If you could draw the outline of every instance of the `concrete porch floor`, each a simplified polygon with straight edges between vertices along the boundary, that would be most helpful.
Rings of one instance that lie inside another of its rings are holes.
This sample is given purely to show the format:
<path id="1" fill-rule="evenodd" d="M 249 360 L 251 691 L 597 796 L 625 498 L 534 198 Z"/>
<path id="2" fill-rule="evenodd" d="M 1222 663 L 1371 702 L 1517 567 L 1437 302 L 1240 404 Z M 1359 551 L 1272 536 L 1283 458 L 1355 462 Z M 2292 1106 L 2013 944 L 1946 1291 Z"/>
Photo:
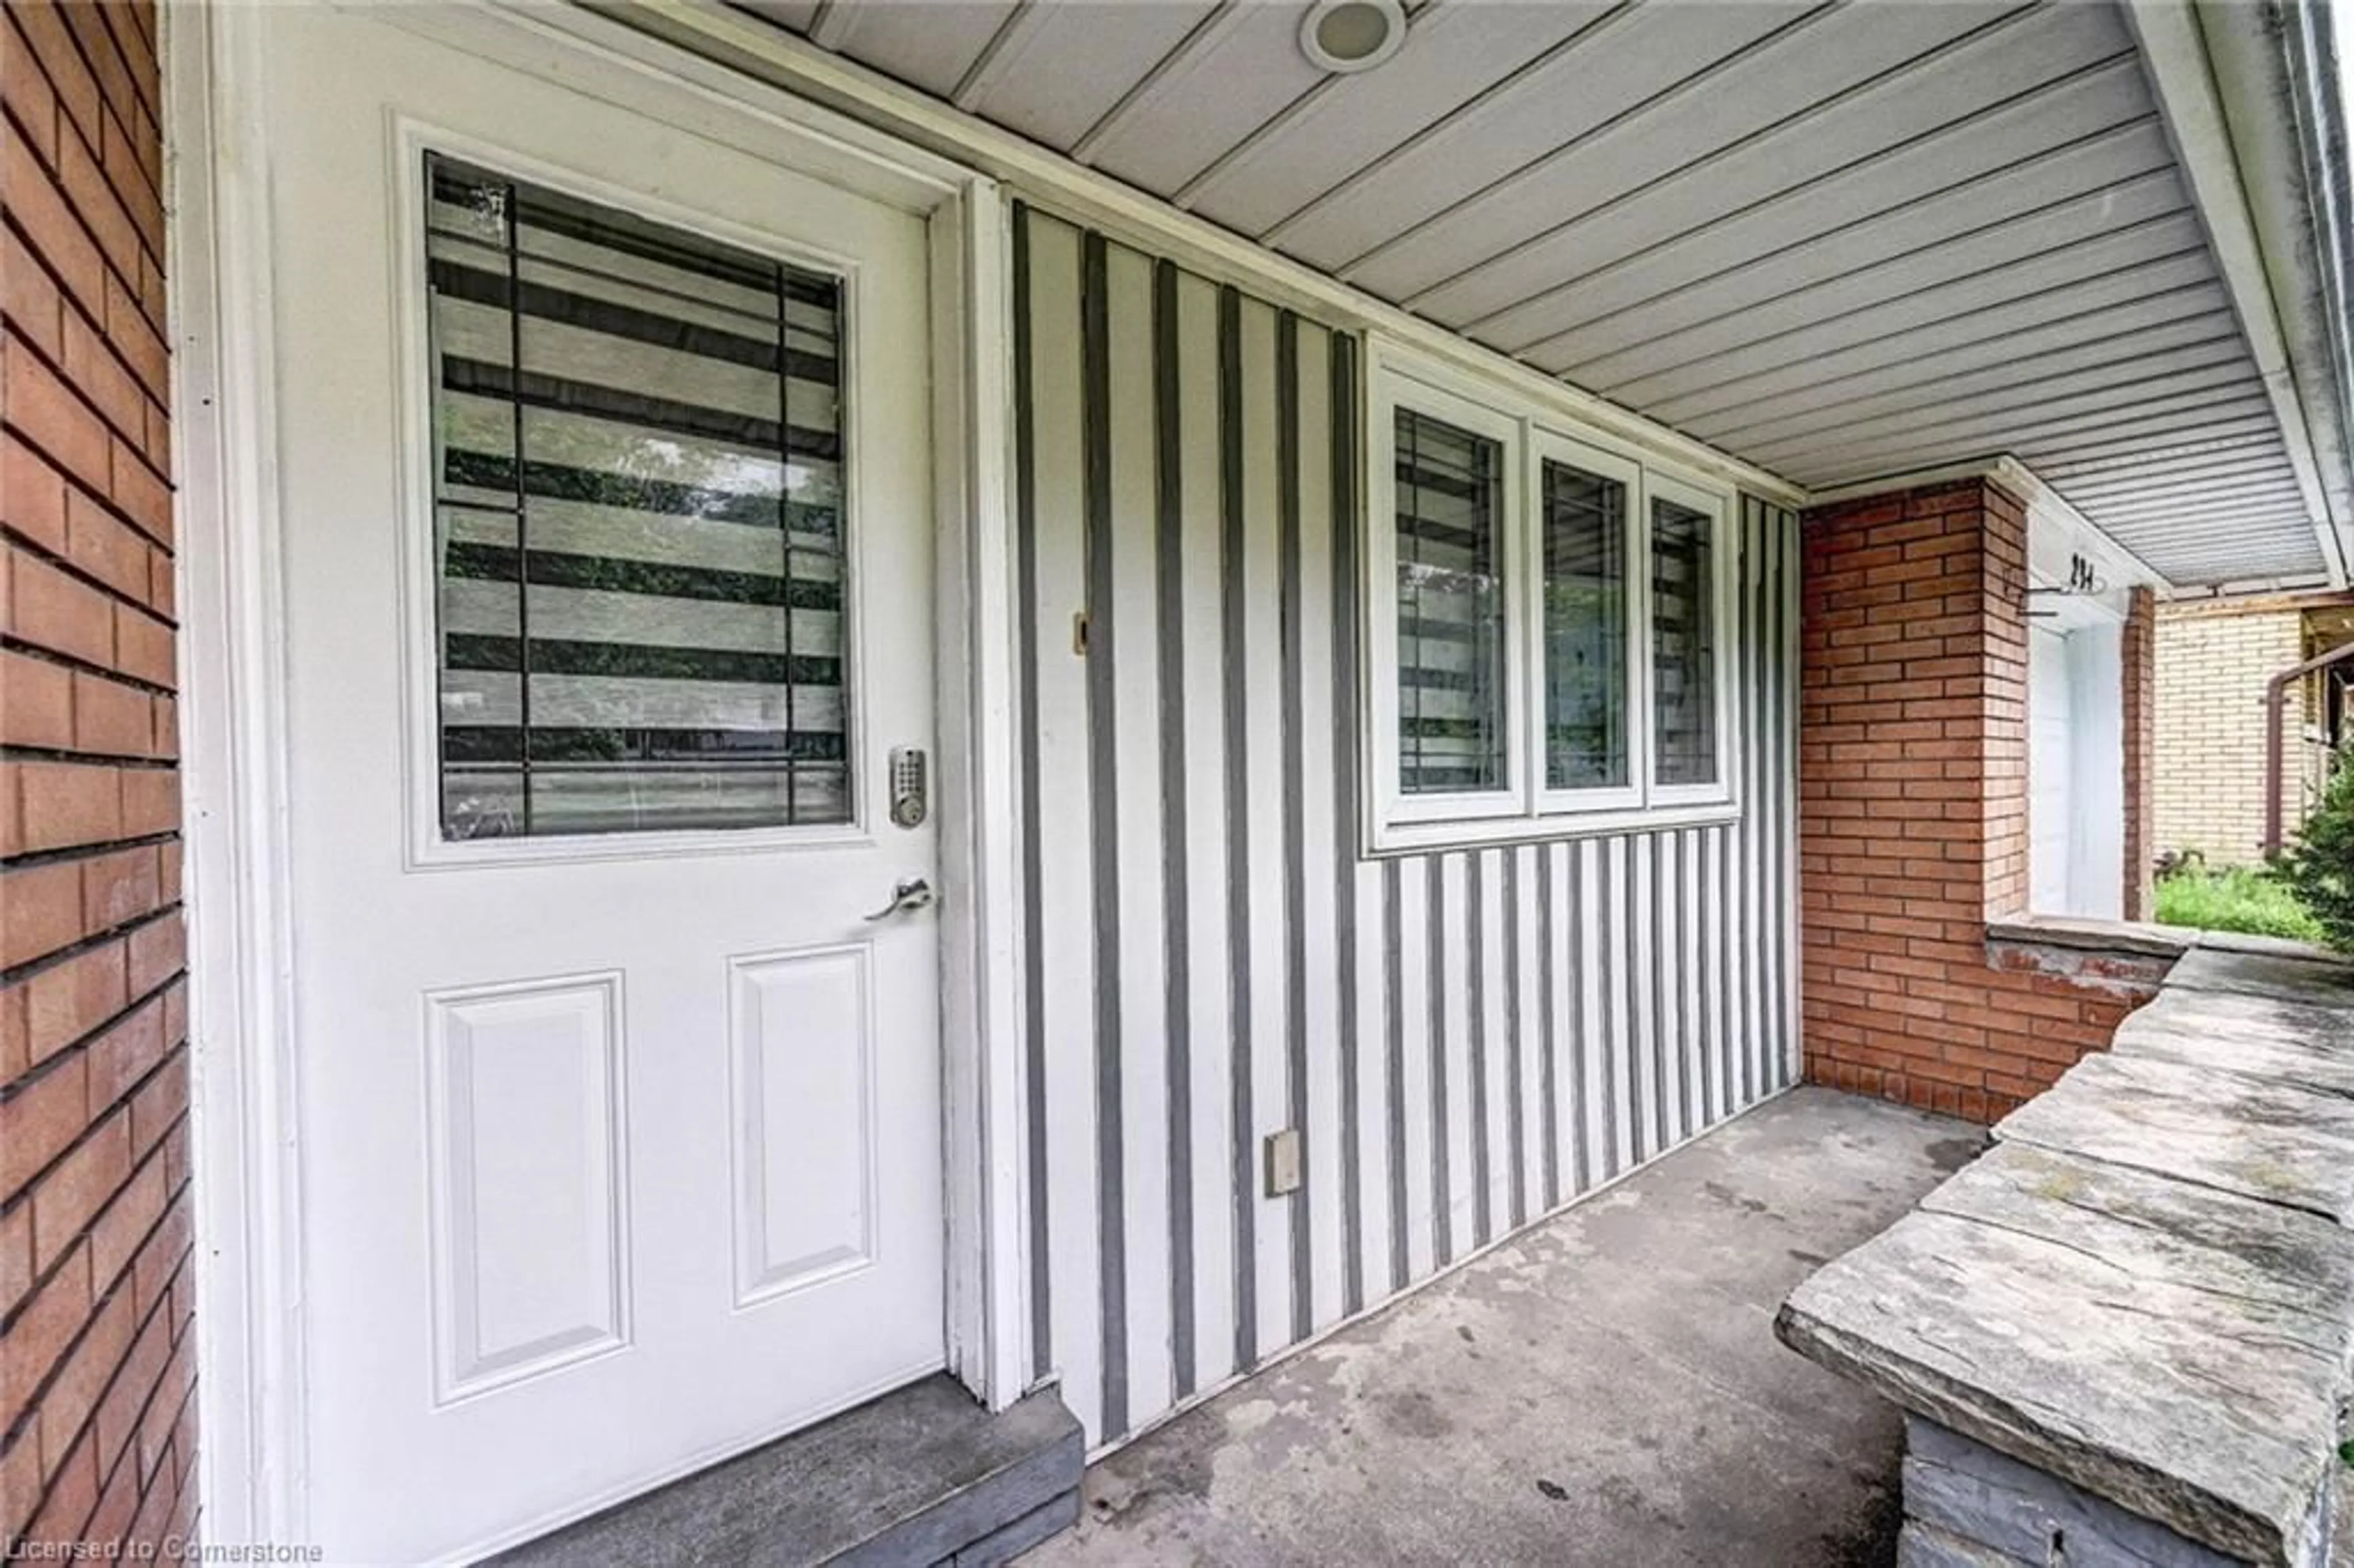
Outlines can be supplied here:
<path id="1" fill-rule="evenodd" d="M 1119 1563 L 1373 1564 L 1858 1565 L 1893 1563 L 1902 1434 L 1893 1408 L 1780 1347 L 1770 1329 L 1779 1301 L 1813 1266 L 1879 1232 L 1984 1145 L 1976 1127 L 1825 1090 L 1803 1087 L 1753 1112 L 1412 1297 L 1192 1411 L 1089 1469 L 1079 1528 L 1022 1558 L 1025 1568 Z"/>

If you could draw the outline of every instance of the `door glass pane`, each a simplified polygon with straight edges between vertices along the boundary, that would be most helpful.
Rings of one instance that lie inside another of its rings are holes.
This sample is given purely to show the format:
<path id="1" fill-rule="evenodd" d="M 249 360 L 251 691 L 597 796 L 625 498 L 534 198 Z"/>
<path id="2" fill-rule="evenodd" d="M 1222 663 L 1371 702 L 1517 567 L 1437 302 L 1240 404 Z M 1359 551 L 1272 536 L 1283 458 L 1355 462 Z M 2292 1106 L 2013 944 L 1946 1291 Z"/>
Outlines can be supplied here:
<path id="1" fill-rule="evenodd" d="M 1713 608 L 1712 516 L 1663 499 L 1653 498 L 1651 535 L 1653 675 L 1657 777 L 1663 785 L 1705 785 L 1718 778 Z"/>
<path id="2" fill-rule="evenodd" d="M 1395 471 L 1398 589 L 1398 699 L 1401 788 L 1409 794 L 1502 789 L 1506 782 L 1503 550 L 1500 444 L 1402 408 L 1396 412 Z"/>
<path id="3" fill-rule="evenodd" d="M 1620 482 L 1548 460 L 1543 466 L 1542 525 L 1545 680 L 1545 758 L 1547 788 L 1560 789 L 1625 786 L 1629 780 L 1627 703 L 1628 647 L 1627 488 Z"/>
<path id="4" fill-rule="evenodd" d="M 852 815 L 844 595 L 842 281 L 453 161 L 429 154 L 427 162 L 442 821 L 449 839 L 847 822 Z"/>

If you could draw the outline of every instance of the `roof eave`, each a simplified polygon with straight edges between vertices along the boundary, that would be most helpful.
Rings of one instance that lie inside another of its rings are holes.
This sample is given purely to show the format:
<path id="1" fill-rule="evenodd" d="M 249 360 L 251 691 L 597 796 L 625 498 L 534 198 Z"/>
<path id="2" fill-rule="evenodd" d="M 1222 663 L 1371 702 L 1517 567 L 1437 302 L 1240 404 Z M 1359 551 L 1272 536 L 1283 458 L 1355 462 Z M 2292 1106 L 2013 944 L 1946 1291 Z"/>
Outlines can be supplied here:
<path id="1" fill-rule="evenodd" d="M 2171 138 L 2282 430 L 2333 587 L 2346 585 L 2354 554 L 2354 345 L 2347 319 L 2349 251 L 2346 139 L 2325 15 L 2319 7 L 2208 0 L 2128 0 L 2127 10 Z"/>

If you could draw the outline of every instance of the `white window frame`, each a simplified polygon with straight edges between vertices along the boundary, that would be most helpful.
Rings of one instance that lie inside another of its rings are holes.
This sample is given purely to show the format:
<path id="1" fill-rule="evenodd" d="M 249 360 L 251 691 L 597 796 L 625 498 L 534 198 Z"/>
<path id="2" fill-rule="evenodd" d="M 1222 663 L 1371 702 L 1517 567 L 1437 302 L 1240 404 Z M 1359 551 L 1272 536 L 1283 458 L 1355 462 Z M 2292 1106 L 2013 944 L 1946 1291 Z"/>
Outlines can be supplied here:
<path id="1" fill-rule="evenodd" d="M 1739 567 L 1738 555 L 1732 555 L 1734 508 L 1722 493 L 1664 472 L 1649 473 L 1641 524 L 1644 651 L 1640 661 L 1646 694 L 1644 726 L 1648 746 L 1645 771 L 1650 804 L 1663 806 L 1725 804 L 1732 800 L 1733 747 L 1735 734 L 1730 720 L 1734 703 L 1732 645 L 1738 603 L 1732 586 Z M 1713 714 L 1715 779 L 1706 783 L 1672 785 L 1657 782 L 1655 692 L 1651 688 L 1654 630 L 1651 620 L 1651 536 L 1655 498 L 1711 517 L 1711 627 L 1716 699 Z"/>
<path id="2" fill-rule="evenodd" d="M 1374 854 L 1553 839 L 1731 821 L 1740 816 L 1735 641 L 1742 556 L 1738 498 L 1700 472 L 1572 419 L 1504 386 L 1377 337 L 1368 344 L 1366 493 L 1361 714 L 1365 851 Z M 1506 627 L 1506 789 L 1447 794 L 1407 793 L 1401 786 L 1397 639 L 1396 415 L 1401 407 L 1504 445 L 1501 482 Z M 1627 785 L 1555 790 L 1545 784 L 1542 520 L 1542 465 L 1550 460 L 1627 486 L 1628 634 L 1627 713 L 1629 777 Z M 1717 779 L 1706 784 L 1663 785 L 1656 778 L 1651 567 L 1652 498 L 1656 495 L 1711 517 Z"/>
<path id="3" fill-rule="evenodd" d="M 1530 593 L 1532 602 L 1522 646 L 1535 688 L 1532 711 L 1541 731 L 1532 753 L 1540 817 L 1607 810 L 1636 810 L 1644 807 L 1645 763 L 1650 746 L 1649 660 L 1650 575 L 1647 569 L 1648 503 L 1642 466 L 1633 459 L 1541 426 L 1530 426 L 1526 456 L 1531 512 L 1528 533 Z M 1543 473 L 1549 461 L 1621 484 L 1625 490 L 1626 649 L 1627 678 L 1623 694 L 1628 777 L 1625 785 L 1557 789 L 1546 783 L 1546 749 L 1542 731 L 1547 697 L 1544 657 Z"/>
<path id="4" fill-rule="evenodd" d="M 1526 482 L 1519 459 L 1523 436 L 1518 420 L 1447 389 L 1417 383 L 1385 408 L 1368 434 L 1373 471 L 1371 514 L 1388 525 L 1372 528 L 1366 554 L 1375 626 L 1388 630 L 1370 641 L 1373 727 L 1388 738 L 1386 768 L 1374 777 L 1383 821 L 1399 823 L 1437 823 L 1521 818 L 1526 814 L 1529 671 L 1524 657 L 1516 656 L 1517 630 L 1526 619 L 1527 577 L 1519 559 L 1525 540 Z M 1399 747 L 1395 419 L 1392 410 L 1400 406 L 1498 443 L 1501 545 L 1499 561 L 1504 582 L 1505 726 L 1505 787 L 1500 790 L 1410 794 L 1402 788 Z"/>

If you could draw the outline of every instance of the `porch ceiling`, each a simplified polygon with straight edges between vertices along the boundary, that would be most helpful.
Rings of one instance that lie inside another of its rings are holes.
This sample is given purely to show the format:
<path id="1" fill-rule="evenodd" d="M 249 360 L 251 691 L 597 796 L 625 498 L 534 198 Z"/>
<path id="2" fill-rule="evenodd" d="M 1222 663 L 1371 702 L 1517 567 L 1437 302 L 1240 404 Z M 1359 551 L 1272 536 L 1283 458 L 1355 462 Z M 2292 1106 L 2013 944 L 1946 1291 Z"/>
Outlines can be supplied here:
<path id="1" fill-rule="evenodd" d="M 1600 0 L 1429 0 L 1395 58 L 1361 76 L 1325 77 L 1297 48 L 1301 0 L 755 0 L 746 7 L 791 31 L 1511 355 L 1818 490 L 2011 451 L 2092 519 L 2174 582 L 2323 576 L 2326 568 L 2287 450 L 2123 16 L 2110 4 L 2024 5 L 1985 0 L 1605 4 Z"/>

